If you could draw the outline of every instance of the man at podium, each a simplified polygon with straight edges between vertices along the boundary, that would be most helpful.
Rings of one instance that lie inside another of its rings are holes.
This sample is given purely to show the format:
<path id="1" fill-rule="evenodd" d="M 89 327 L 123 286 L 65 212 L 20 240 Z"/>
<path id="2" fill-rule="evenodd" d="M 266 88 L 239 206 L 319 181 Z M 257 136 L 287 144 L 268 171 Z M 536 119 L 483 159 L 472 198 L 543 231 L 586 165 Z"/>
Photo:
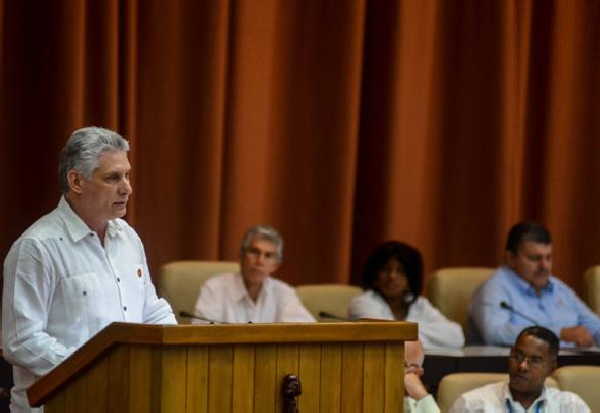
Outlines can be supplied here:
<path id="1" fill-rule="evenodd" d="M 257 225 L 249 229 L 244 236 L 240 251 L 240 273 L 228 273 L 215 276 L 206 281 L 202 287 L 195 308 L 195 314 L 198 318 L 218 322 L 234 323 L 313 322 L 314 318 L 302 304 L 291 286 L 270 276 L 279 268 L 283 255 L 283 239 L 273 227 Z"/>
<path id="2" fill-rule="evenodd" d="M 98 127 L 87 127 L 73 132 L 62 151 L 59 164 L 59 177 L 62 195 L 56 209 L 30 226 L 13 245 L 4 263 L 4 283 L 2 316 L 3 328 L 2 335 L 4 356 L 13 365 L 14 385 L 12 390 L 11 412 L 35 412 L 41 410 L 29 408 L 25 390 L 38 378 L 49 372 L 100 330 L 114 321 L 162 324 L 176 324 L 175 318 L 169 303 L 158 298 L 151 280 L 142 243 L 134 229 L 121 219 L 126 213 L 127 202 L 132 190 L 129 179 L 128 142 L 115 132 Z"/>

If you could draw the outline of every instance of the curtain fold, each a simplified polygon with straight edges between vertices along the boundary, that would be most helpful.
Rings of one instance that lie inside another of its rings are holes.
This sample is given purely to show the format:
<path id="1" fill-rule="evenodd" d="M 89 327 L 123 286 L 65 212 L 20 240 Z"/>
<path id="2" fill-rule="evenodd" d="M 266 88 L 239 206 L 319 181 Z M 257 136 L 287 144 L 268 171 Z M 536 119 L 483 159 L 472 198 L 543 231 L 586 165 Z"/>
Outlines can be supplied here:
<path id="1" fill-rule="evenodd" d="M 24 229 L 57 203 L 57 155 L 72 129 L 91 124 L 117 129 L 131 141 L 134 191 L 127 216 L 143 239 L 153 271 L 168 261 L 183 259 L 237 259 L 240 237 L 249 225 L 268 223 L 282 231 L 286 244 L 281 278 L 292 283 L 359 282 L 363 260 L 378 243 L 393 238 L 413 244 L 423 251 L 427 271 L 444 266 L 496 265 L 502 260 L 506 232 L 517 220 L 535 219 L 548 225 L 553 234 L 556 275 L 578 289 L 584 269 L 600 263 L 600 196 L 598 192 L 600 141 L 600 2 L 580 0 L 441 1 L 233 0 L 191 1 L 132 0 L 27 2 L 0 0 L 0 145 L 0 171 L 5 181 L 0 213 L 0 258 Z"/>

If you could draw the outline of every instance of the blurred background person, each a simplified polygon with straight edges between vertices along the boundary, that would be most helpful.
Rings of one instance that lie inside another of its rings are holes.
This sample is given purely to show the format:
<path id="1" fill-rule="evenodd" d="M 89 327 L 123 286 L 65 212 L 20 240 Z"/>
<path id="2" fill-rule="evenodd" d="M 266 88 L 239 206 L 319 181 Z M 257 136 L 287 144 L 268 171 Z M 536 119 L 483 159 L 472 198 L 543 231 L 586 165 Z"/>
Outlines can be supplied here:
<path id="1" fill-rule="evenodd" d="M 278 231 L 269 226 L 257 225 L 247 230 L 242 241 L 240 251 L 240 272 L 217 275 L 204 282 L 195 306 L 195 315 L 200 318 L 218 322 L 238 323 L 301 322 L 311 322 L 316 321 L 300 301 L 294 289 L 286 283 L 271 276 L 280 267 L 283 257 L 283 240 Z M 194 324 L 200 320 L 193 320 Z"/>
<path id="2" fill-rule="evenodd" d="M 418 250 L 406 244 L 395 241 L 388 241 L 377 247 L 368 258 L 363 270 L 362 281 L 365 292 L 351 301 L 348 311 L 350 319 L 369 318 L 415 322 L 419 324 L 419 338 L 425 348 L 438 347 L 460 348 L 464 346 L 464 335 L 460 325 L 448 319 L 425 298 L 421 294 L 423 282 L 423 266 L 421 254 Z"/>

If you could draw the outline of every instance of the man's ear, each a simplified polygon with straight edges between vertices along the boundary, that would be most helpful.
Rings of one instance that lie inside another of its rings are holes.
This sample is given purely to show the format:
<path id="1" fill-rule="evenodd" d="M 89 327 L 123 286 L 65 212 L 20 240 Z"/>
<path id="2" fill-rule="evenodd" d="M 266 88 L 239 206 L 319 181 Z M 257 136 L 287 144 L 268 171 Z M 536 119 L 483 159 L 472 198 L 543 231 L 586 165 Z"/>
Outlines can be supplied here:
<path id="1" fill-rule="evenodd" d="M 512 268 L 514 268 L 514 262 L 517 256 L 518 255 L 509 250 L 506 250 L 505 253 L 505 261 L 508 266 Z"/>
<path id="2" fill-rule="evenodd" d="M 83 191 L 84 180 L 82 175 L 78 170 L 72 169 L 67 172 L 67 180 L 69 187 L 72 192 L 80 195 Z"/>
<path id="3" fill-rule="evenodd" d="M 557 366 L 557 359 L 558 358 L 554 357 L 549 361 L 549 371 L 547 375 L 548 376 L 552 375 L 555 370 L 556 370 Z"/>

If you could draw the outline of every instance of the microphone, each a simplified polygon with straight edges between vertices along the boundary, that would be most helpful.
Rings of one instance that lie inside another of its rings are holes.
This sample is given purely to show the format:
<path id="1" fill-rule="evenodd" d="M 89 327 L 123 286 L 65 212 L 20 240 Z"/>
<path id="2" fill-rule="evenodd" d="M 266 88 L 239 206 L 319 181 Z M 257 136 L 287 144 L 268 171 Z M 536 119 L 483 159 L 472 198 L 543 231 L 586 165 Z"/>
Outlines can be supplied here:
<path id="1" fill-rule="evenodd" d="M 180 311 L 179 316 L 181 317 L 190 318 L 198 320 L 204 321 L 210 324 L 218 324 L 222 323 L 220 322 L 202 317 L 196 315 L 185 311 Z"/>
<path id="2" fill-rule="evenodd" d="M 351 321 L 347 318 L 341 317 L 324 311 L 320 311 L 318 314 L 318 316 L 322 318 L 326 318 L 338 320 L 343 321 Z"/>
<path id="3" fill-rule="evenodd" d="M 500 307 L 513 313 L 531 322 L 535 325 L 540 325 L 537 321 L 530 317 L 520 312 L 515 309 L 505 301 L 501 301 L 500 303 Z"/>

